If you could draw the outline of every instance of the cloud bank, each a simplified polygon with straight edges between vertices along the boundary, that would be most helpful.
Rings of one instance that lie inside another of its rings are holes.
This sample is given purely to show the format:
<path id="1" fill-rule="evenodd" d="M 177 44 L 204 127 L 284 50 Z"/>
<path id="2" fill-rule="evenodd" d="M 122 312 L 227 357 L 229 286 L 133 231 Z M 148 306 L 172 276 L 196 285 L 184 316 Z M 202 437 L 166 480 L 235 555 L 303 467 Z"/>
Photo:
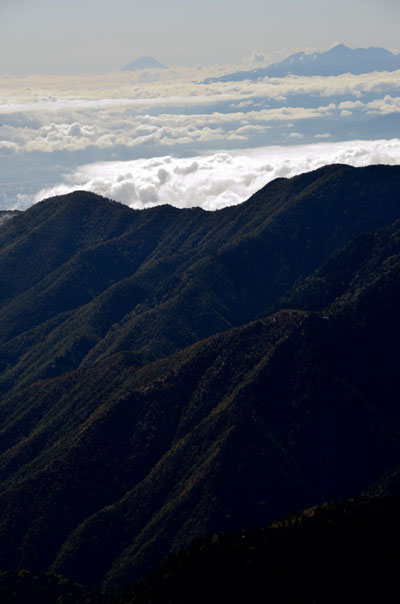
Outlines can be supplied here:
<path id="1" fill-rule="evenodd" d="M 139 148 L 159 145 L 170 148 L 175 153 L 181 147 L 198 147 L 198 151 L 224 143 L 224 147 L 255 146 L 283 142 L 300 136 L 282 131 L 289 123 L 304 122 L 304 132 L 300 127 L 295 130 L 307 137 L 308 124 L 330 117 L 340 125 L 342 118 L 365 119 L 363 139 L 371 136 L 365 121 L 376 116 L 394 115 L 400 113 L 400 72 L 364 74 L 360 76 L 316 77 L 289 77 L 280 79 L 268 78 L 260 82 L 217 83 L 206 85 L 182 76 L 174 78 L 170 77 L 159 82 L 138 85 L 136 80 L 126 80 L 124 75 L 92 76 L 86 83 L 79 79 L 66 78 L 63 89 L 61 82 L 51 90 L 47 78 L 32 79 L 28 79 L 29 86 L 22 86 L 21 79 L 5 80 L 0 88 L 0 152 L 20 154 L 34 152 L 50 153 L 63 151 L 78 152 L 87 149 Z M 360 137 L 360 125 L 354 135 Z M 267 138 L 266 131 L 274 127 Z M 313 136 L 321 133 L 315 130 Z"/>
<path id="2" fill-rule="evenodd" d="M 277 177 L 289 177 L 330 164 L 341 163 L 357 166 L 376 164 L 400 165 L 400 139 L 344 142 L 331 144 L 319 143 L 311 145 L 277 146 L 244 150 L 232 150 L 184 158 L 167 156 L 129 161 L 99 162 L 82 166 L 67 175 L 62 183 L 39 192 L 33 199 L 26 196 L 20 196 L 20 207 L 25 206 L 51 196 L 63 194 L 78 189 L 88 190 L 126 204 L 133 208 L 141 209 L 163 204 L 170 204 L 179 208 L 200 207 L 206 210 L 216 210 L 243 202 L 263 186 Z"/>
<path id="3" fill-rule="evenodd" d="M 104 75 L 51 77 L 39 76 L 0 78 L 0 208 L 8 209 L 22 203 L 31 203 L 42 190 L 72 183 L 93 188 L 95 182 L 98 191 L 139 207 L 153 203 L 202 204 L 211 208 L 239 202 L 264 183 L 265 176 L 257 162 L 273 163 L 271 173 L 279 175 L 279 167 L 270 158 L 280 157 L 277 148 L 330 141 L 391 139 L 400 135 L 400 72 L 363 74 L 359 76 L 267 78 L 259 81 L 201 83 L 206 76 L 221 73 L 224 68 L 216 66 L 208 69 L 170 69 L 150 74 L 145 71 L 117 73 Z M 122 180 L 116 182 L 112 172 L 128 160 L 134 163 L 117 176 Z M 249 149 L 263 148 L 272 146 L 272 155 L 263 149 L 252 156 L 252 166 L 248 165 Z M 160 162 L 160 177 L 154 176 L 149 159 Z M 95 165 L 102 165 L 103 174 L 94 175 Z M 251 61 L 262 61 L 261 54 L 253 54 Z M 166 156 L 174 166 L 164 165 Z M 123 177 L 133 169 L 132 179 Z M 241 156 L 242 167 L 235 158 Z M 292 151 L 285 151 L 290 159 Z"/>

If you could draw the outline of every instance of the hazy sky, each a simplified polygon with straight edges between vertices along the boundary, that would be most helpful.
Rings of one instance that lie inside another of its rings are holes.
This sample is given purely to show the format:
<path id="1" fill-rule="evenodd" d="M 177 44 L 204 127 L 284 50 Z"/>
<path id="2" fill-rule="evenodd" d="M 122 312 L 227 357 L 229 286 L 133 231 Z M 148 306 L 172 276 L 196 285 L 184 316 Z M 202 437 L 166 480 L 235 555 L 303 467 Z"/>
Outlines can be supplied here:
<path id="1" fill-rule="evenodd" d="M 106 71 L 118 68 L 140 55 L 151 55 L 169 65 L 190 65 L 218 63 L 236 63 L 256 50 L 269 54 L 277 51 L 290 52 L 296 49 L 326 49 L 336 42 L 342 42 L 350 46 L 382 46 L 400 51 L 398 28 L 400 17 L 400 0 L 270 0 L 167 0 L 56 0 L 0 0 L 0 73 L 76 73 L 88 71 Z"/>

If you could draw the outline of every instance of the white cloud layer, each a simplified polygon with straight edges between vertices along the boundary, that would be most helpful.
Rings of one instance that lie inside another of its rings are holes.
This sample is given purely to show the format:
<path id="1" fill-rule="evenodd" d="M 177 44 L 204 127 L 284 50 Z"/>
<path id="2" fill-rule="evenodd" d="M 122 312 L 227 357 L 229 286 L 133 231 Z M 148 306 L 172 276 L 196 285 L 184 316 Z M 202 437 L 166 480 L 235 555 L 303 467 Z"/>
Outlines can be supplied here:
<path id="1" fill-rule="evenodd" d="M 51 81 L 44 77 L 7 79 L 0 83 L 0 152 L 20 154 L 30 152 L 81 151 L 87 149 L 111 149 L 115 147 L 136 148 L 159 145 L 170 148 L 173 153 L 182 145 L 198 146 L 199 152 L 208 144 L 226 141 L 225 147 L 236 147 L 241 140 L 243 146 L 259 145 L 263 134 L 272 124 L 278 125 L 287 122 L 322 119 L 328 116 L 338 119 L 358 114 L 371 117 L 400 113 L 400 72 L 363 74 L 359 76 L 347 74 L 336 77 L 307 77 L 267 78 L 263 81 L 202 84 L 195 80 L 196 71 L 167 70 L 169 75 L 157 82 L 141 83 L 129 74 L 110 74 L 106 76 L 89 76 L 86 81 L 81 78 L 67 78 Z M 331 100 L 333 95 L 346 95 L 346 100 L 336 104 Z M 295 95 L 302 95 L 302 101 L 294 101 Z M 372 94 L 380 97 L 370 99 L 363 96 Z M 205 76 L 202 70 L 198 75 Z"/>
<path id="2" fill-rule="evenodd" d="M 56 76 L 0 77 L 0 208 L 15 207 L 17 198 L 21 206 L 32 203 L 37 192 L 86 187 L 139 208 L 164 202 L 183 206 L 198 205 L 211 209 L 242 201 L 271 178 L 309 169 L 330 161 L 331 154 L 339 153 L 338 161 L 347 161 L 344 147 L 306 147 L 307 144 L 350 139 L 367 140 L 400 137 L 400 71 L 363 74 L 359 76 L 266 78 L 259 81 L 221 82 L 204 83 L 206 78 L 234 71 L 233 66 L 214 66 L 210 68 L 180 68 L 81 76 Z M 372 143 L 353 143 L 363 157 L 389 153 L 391 162 L 397 151 L 380 142 Z M 255 52 L 249 60 L 254 65 L 264 58 Z"/>
<path id="3" fill-rule="evenodd" d="M 166 99 L 189 99 L 194 97 L 217 98 L 222 94 L 229 96 L 264 96 L 274 99 L 277 95 L 304 94 L 316 94 L 329 97 L 333 94 L 352 94 L 356 96 L 363 93 L 400 88 L 400 71 L 388 72 L 373 72 L 359 75 L 347 74 L 326 77 L 320 76 L 290 76 L 283 78 L 267 78 L 258 81 L 218 82 L 203 84 L 202 80 L 229 72 L 236 66 L 224 66 L 203 68 L 180 68 L 157 71 L 158 77 L 150 79 L 144 76 L 144 72 L 114 72 L 109 74 L 77 76 L 32 76 L 22 77 L 0 75 L 0 113 L 8 113 L 17 110 L 31 110 L 47 108 L 53 111 L 70 104 L 87 106 L 87 102 L 98 101 L 105 104 L 123 99 L 129 102 L 133 100 Z M 260 53 L 253 53 L 251 60 L 261 59 Z"/>
<path id="4" fill-rule="evenodd" d="M 290 127 L 295 121 L 320 119 L 331 117 L 337 120 L 341 117 L 352 116 L 354 112 L 363 113 L 368 116 L 400 113 L 400 98 L 387 95 L 383 98 L 368 102 L 348 101 L 337 104 L 328 102 L 317 107 L 292 107 L 288 106 L 254 109 L 251 102 L 246 112 L 242 103 L 236 106 L 234 111 L 213 111 L 200 113 L 196 111 L 185 113 L 163 111 L 157 115 L 142 112 L 138 115 L 136 110 L 114 102 L 113 108 L 79 109 L 72 111 L 59 110 L 55 112 L 39 111 L 4 115 L 0 123 L 0 152 L 13 153 L 36 152 L 51 153 L 57 151 L 79 151 L 91 148 L 110 149 L 117 147 L 136 148 L 161 145 L 173 149 L 185 145 L 206 145 L 220 141 L 235 148 L 235 141 L 249 142 L 261 137 L 271 126 L 286 123 Z M 300 138 L 302 134 L 294 132 L 288 136 Z"/>
<path id="5" fill-rule="evenodd" d="M 215 210 L 243 202 L 263 186 L 277 177 L 288 177 L 316 169 L 324 165 L 342 163 L 357 166 L 376 164 L 400 165 L 400 139 L 371 141 L 356 141 L 337 143 L 319 143 L 311 145 L 279 146 L 245 150 L 232 150 L 184 159 L 168 156 L 128 161 L 100 162 L 82 166 L 65 177 L 64 182 L 54 187 L 43 190 L 33 198 L 20 196 L 20 208 L 45 198 L 79 189 L 88 190 L 116 200 L 138 209 L 167 204 L 182 208 L 199 206 L 207 210 Z"/>

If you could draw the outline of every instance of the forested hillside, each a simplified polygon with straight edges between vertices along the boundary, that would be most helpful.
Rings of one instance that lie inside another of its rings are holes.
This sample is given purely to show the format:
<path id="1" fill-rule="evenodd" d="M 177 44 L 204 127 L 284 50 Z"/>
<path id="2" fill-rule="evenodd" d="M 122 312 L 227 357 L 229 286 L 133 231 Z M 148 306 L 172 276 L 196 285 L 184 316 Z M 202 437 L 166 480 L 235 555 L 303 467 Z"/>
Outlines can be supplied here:
<path id="1" fill-rule="evenodd" d="M 400 495 L 400 413 L 398 405 L 398 357 L 400 285 L 400 167 L 377 166 L 359 169 L 332 165 L 295 178 L 275 180 L 242 205 L 211 213 L 199 209 L 181 210 L 166 206 L 138 212 L 83 191 L 47 200 L 4 221 L 0 227 L 0 386 L 2 394 L 0 405 L 0 568 L 38 572 L 47 569 L 84 584 L 114 589 L 129 585 L 154 567 L 163 556 L 201 536 L 264 525 L 288 513 L 328 501 L 368 494 Z"/>

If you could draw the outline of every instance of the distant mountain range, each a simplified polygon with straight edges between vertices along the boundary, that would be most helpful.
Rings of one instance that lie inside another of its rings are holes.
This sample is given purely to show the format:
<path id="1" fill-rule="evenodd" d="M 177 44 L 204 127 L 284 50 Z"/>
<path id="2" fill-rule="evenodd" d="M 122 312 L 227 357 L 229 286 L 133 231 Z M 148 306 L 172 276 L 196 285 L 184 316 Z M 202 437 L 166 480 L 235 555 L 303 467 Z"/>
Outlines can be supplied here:
<path id="1" fill-rule="evenodd" d="M 136 59 L 128 64 L 121 68 L 122 71 L 132 71 L 146 69 L 166 69 L 166 66 L 161 63 L 152 57 L 150 56 L 141 56 Z"/>
<path id="2" fill-rule="evenodd" d="M 113 588 L 128 585 L 155 566 L 166 553 L 188 545 L 196 536 L 263 525 L 286 513 L 330 500 L 350 497 L 400 494 L 400 413 L 398 403 L 398 343 L 400 335 L 400 167 L 380 166 L 359 168 L 335 165 L 289 179 L 276 179 L 243 204 L 216 212 L 164 206 L 138 211 L 83 191 L 43 201 L 5 221 L 0 228 L 0 569 L 50 570 L 82 583 Z"/>
<path id="3" fill-rule="evenodd" d="M 400 69 L 400 55 L 396 55 L 385 49 L 377 47 L 351 49 L 343 44 L 339 44 L 325 52 L 320 52 L 309 54 L 302 52 L 294 54 L 282 61 L 268 66 L 245 71 L 241 71 L 215 78 L 209 78 L 204 82 L 227 81 L 239 81 L 247 79 L 254 80 L 266 77 L 272 77 L 281 78 L 289 75 L 306 76 L 337 76 L 345 73 L 358 74 L 367 73 L 375 71 L 394 71 Z"/>

